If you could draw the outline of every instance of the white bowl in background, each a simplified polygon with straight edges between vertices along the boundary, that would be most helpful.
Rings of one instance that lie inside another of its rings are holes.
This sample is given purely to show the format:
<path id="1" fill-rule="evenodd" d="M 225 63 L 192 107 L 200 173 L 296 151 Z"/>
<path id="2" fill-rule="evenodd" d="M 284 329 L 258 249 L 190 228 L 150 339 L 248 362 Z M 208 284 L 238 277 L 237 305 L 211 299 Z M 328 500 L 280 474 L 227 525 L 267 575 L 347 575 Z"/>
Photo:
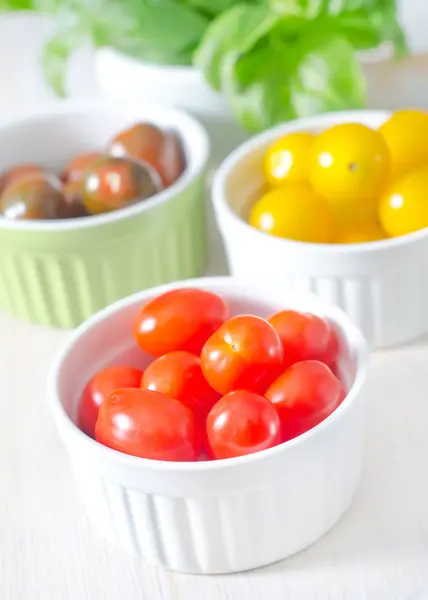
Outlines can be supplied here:
<path id="1" fill-rule="evenodd" d="M 64 103 L 63 99 L 58 98 L 45 79 L 42 67 L 42 57 L 44 47 L 55 33 L 55 20 L 52 16 L 29 11 L 17 11 L 13 12 L 1 12 L 0 17 L 0 79 L 8 85 L 3 85 L 0 100 L 0 122 L 6 122 L 12 119 L 37 112 L 48 107 L 53 108 Z M 82 48 L 72 56 L 65 77 L 66 90 L 69 97 L 81 101 L 98 95 L 98 89 L 95 84 L 94 65 L 94 52 L 87 46 Z"/>
<path id="2" fill-rule="evenodd" d="M 214 208 L 225 246 L 232 275 L 253 279 L 263 278 L 282 282 L 287 289 L 302 292 L 314 292 L 325 300 L 341 307 L 362 331 L 371 346 L 377 348 L 403 344 L 428 332 L 428 229 L 406 236 L 369 243 L 340 245 L 302 243 L 267 235 L 250 226 L 246 221 L 249 207 L 263 182 L 261 165 L 264 152 L 271 142 L 285 134 L 297 131 L 319 131 L 337 123 L 359 122 L 376 128 L 388 118 L 389 113 L 381 111 L 347 111 L 298 120 L 272 129 L 251 139 L 233 152 L 221 165 L 214 179 L 213 188 Z"/>
<path id="3" fill-rule="evenodd" d="M 216 166 L 224 157 L 249 136 L 237 123 L 224 97 L 211 89 L 205 81 L 201 72 L 192 66 L 173 66 L 145 63 L 109 48 L 101 48 L 95 52 L 95 79 L 100 95 L 108 99 L 121 100 L 131 99 L 156 104 L 167 100 L 169 104 L 187 111 L 198 119 L 209 133 L 212 146 L 212 167 Z"/>
<path id="4" fill-rule="evenodd" d="M 49 402 L 61 437 L 66 445 L 83 502 L 91 519 L 105 535 L 127 552 L 144 558 L 149 563 L 177 571 L 204 574 L 234 572 L 250 569 L 280 560 L 305 548 L 325 534 L 338 520 L 350 504 L 359 483 L 363 457 L 364 421 L 363 387 L 367 368 L 367 350 L 361 334 L 338 308 L 328 305 L 313 295 L 290 295 L 283 284 L 244 282 L 230 278 L 204 278 L 160 287 L 130 296 L 97 314 L 77 329 L 63 348 L 51 368 L 48 385 Z M 338 331 L 341 350 L 339 369 L 350 392 L 341 406 L 321 424 L 296 439 L 276 447 L 250 456 L 211 462 L 179 463 L 147 460 L 129 456 L 100 445 L 80 431 L 74 422 L 79 397 L 86 382 L 99 369 L 118 362 L 144 367 L 150 360 L 135 344 L 132 335 L 133 322 L 140 307 L 148 300 L 169 289 L 184 286 L 199 287 L 219 294 L 229 302 L 232 314 L 250 312 L 264 317 L 286 307 L 316 313 L 329 319 Z"/>

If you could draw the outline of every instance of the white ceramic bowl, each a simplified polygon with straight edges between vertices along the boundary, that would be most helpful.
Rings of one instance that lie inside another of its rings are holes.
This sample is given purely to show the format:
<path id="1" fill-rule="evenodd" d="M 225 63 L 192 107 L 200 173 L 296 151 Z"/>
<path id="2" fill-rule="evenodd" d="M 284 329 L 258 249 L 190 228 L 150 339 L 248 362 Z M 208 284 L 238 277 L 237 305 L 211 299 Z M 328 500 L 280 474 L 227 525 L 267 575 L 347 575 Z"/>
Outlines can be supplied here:
<path id="1" fill-rule="evenodd" d="M 290 290 L 302 292 L 314 292 L 325 300 L 341 307 L 359 327 L 372 347 L 387 347 L 404 343 L 420 336 L 428 331 L 428 260 L 428 229 L 410 235 L 378 242 L 345 245 L 301 243 L 266 235 L 247 224 L 246 219 L 250 205 L 263 182 L 261 167 L 262 157 L 268 145 L 282 135 L 296 131 L 319 131 L 337 123 L 358 122 L 376 128 L 389 117 L 389 113 L 374 111 L 352 111 L 327 114 L 282 125 L 254 138 L 237 149 L 223 162 L 214 179 L 213 190 L 214 209 L 225 245 L 232 274 L 245 278 L 262 278 L 280 281 Z"/>
<path id="2" fill-rule="evenodd" d="M 313 295 L 290 295 L 283 285 L 243 282 L 230 278 L 205 278 L 160 287 L 131 296 L 100 312 L 77 329 L 60 353 L 51 369 L 48 386 L 49 400 L 59 432 L 68 450 L 79 490 L 88 513 L 93 521 L 105 535 L 126 551 L 142 557 L 150 563 L 178 571 L 204 574 L 242 571 L 277 561 L 304 549 L 325 534 L 337 521 L 350 504 L 359 482 L 363 456 L 363 385 L 366 377 L 367 351 L 361 334 L 338 308 L 327 305 Z M 138 310 L 145 302 L 168 289 L 181 286 L 199 287 L 218 293 L 228 301 L 233 314 L 249 312 L 263 316 L 287 307 L 308 311 L 327 317 L 339 332 L 341 351 L 340 370 L 350 392 L 342 405 L 324 422 L 295 440 L 250 456 L 220 461 L 189 463 L 175 463 L 146 460 L 125 455 L 98 444 L 80 431 L 74 423 L 77 403 L 85 382 L 99 369 L 118 362 L 144 366 L 149 360 L 136 346 L 132 338 L 132 325 Z"/>

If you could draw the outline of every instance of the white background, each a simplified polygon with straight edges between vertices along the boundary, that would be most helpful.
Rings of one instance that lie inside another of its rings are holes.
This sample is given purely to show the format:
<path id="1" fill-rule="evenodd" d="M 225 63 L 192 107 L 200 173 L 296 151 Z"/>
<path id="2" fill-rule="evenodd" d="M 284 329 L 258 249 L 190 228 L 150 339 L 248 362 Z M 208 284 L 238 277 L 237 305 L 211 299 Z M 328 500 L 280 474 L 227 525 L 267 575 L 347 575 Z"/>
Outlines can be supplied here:
<path id="1" fill-rule="evenodd" d="M 16 321 L 5 315 L 0 315 L 0 595 L 3 600 L 374 600 L 428 600 L 428 399 L 427 388 L 428 340 L 423 340 L 409 347 L 376 354 L 373 358 L 369 387 L 366 464 L 362 484 L 353 506 L 333 531 L 307 551 L 285 562 L 247 574 L 209 578 L 186 576 L 154 570 L 117 552 L 95 534 L 81 509 L 74 487 L 66 455 L 46 408 L 44 387 L 47 368 L 66 332 L 48 330 Z M 35 65 L 34 45 L 39 43 L 33 25 L 17 37 L 15 24 L 0 22 L 0 116 L 3 120 L 40 107 L 47 108 L 53 99 L 41 84 Z M 404 103 L 428 104 L 428 57 L 413 57 L 399 66 L 373 65 L 368 68 L 371 104 L 375 106 L 398 106 Z M 422 20 L 421 13 L 428 0 L 403 0 L 414 4 L 413 21 L 426 30 L 428 19 Z M 215 241 L 211 249 L 212 271 L 225 269 Z M 85 84 L 77 87 L 78 96 L 92 94 L 90 76 Z M 414 45 L 426 36 L 414 37 Z"/>

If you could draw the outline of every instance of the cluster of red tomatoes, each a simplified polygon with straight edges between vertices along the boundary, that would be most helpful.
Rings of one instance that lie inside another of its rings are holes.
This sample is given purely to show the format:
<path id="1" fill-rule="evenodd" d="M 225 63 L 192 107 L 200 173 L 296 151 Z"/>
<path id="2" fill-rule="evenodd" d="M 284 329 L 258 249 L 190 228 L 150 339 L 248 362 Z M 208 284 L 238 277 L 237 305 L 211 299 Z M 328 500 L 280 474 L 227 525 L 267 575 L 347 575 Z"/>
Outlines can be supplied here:
<path id="1" fill-rule="evenodd" d="M 135 318 L 134 338 L 141 350 L 156 358 L 143 370 L 129 366 L 111 366 L 96 374 L 84 388 L 79 407 L 79 424 L 82 430 L 102 444 L 127 454 L 149 459 L 172 461 L 196 461 L 202 458 L 223 459 L 249 454 L 269 448 L 298 436 L 321 422 L 337 408 L 346 395 L 340 379 L 334 374 L 338 351 L 337 335 L 329 322 L 317 316 L 292 310 L 284 310 L 266 319 L 246 314 L 230 317 L 228 305 L 220 296 L 200 289 L 184 288 L 167 292 L 148 302 Z"/>

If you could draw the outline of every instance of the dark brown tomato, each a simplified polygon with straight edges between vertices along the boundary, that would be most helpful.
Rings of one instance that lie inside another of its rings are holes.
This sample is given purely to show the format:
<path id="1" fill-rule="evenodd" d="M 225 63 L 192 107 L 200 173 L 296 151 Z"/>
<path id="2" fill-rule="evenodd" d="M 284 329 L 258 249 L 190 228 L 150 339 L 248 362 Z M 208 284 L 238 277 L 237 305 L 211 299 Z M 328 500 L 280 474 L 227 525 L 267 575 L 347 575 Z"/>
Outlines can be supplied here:
<path id="1" fill-rule="evenodd" d="M 86 173 L 83 182 L 83 205 L 90 214 L 99 214 L 116 210 L 146 199 L 159 192 L 162 186 L 156 172 L 143 164 L 131 159 L 105 155 L 97 158 Z"/>
<path id="2" fill-rule="evenodd" d="M 0 194 L 12 183 L 23 176 L 36 173 L 42 174 L 44 171 L 42 167 L 34 163 L 23 163 L 10 168 L 2 173 L 0 177 Z"/>
<path id="3" fill-rule="evenodd" d="M 180 138 L 176 133 L 171 131 L 165 134 L 164 147 L 159 173 L 165 186 L 167 187 L 173 184 L 181 175 L 184 171 L 186 166 L 185 155 L 183 147 Z"/>
<path id="4" fill-rule="evenodd" d="M 165 134 L 157 127 L 148 123 L 139 123 L 119 133 L 112 141 L 108 149 L 112 155 L 121 157 L 128 156 L 132 158 L 146 162 L 154 168 L 162 178 L 162 170 L 165 138 Z"/>
<path id="5" fill-rule="evenodd" d="M 61 214 L 64 210 L 65 199 L 61 191 L 60 182 L 56 177 L 43 175 L 39 173 L 32 173 L 24 176 L 12 182 L 4 191 L 0 198 L 0 214 L 5 218 L 11 220 L 19 220 L 56 219 L 61 218 Z"/>
<path id="6" fill-rule="evenodd" d="M 71 181 L 78 181 L 82 180 L 86 172 L 90 167 L 95 160 L 100 156 L 100 152 L 88 152 L 77 155 L 71 160 L 69 161 L 64 170 L 62 175 L 62 179 L 65 183 Z"/>
<path id="7" fill-rule="evenodd" d="M 63 185 L 63 191 L 65 203 L 63 218 L 75 218 L 89 216 L 89 214 L 83 204 L 82 197 L 83 197 L 82 180 L 70 179 Z"/>

